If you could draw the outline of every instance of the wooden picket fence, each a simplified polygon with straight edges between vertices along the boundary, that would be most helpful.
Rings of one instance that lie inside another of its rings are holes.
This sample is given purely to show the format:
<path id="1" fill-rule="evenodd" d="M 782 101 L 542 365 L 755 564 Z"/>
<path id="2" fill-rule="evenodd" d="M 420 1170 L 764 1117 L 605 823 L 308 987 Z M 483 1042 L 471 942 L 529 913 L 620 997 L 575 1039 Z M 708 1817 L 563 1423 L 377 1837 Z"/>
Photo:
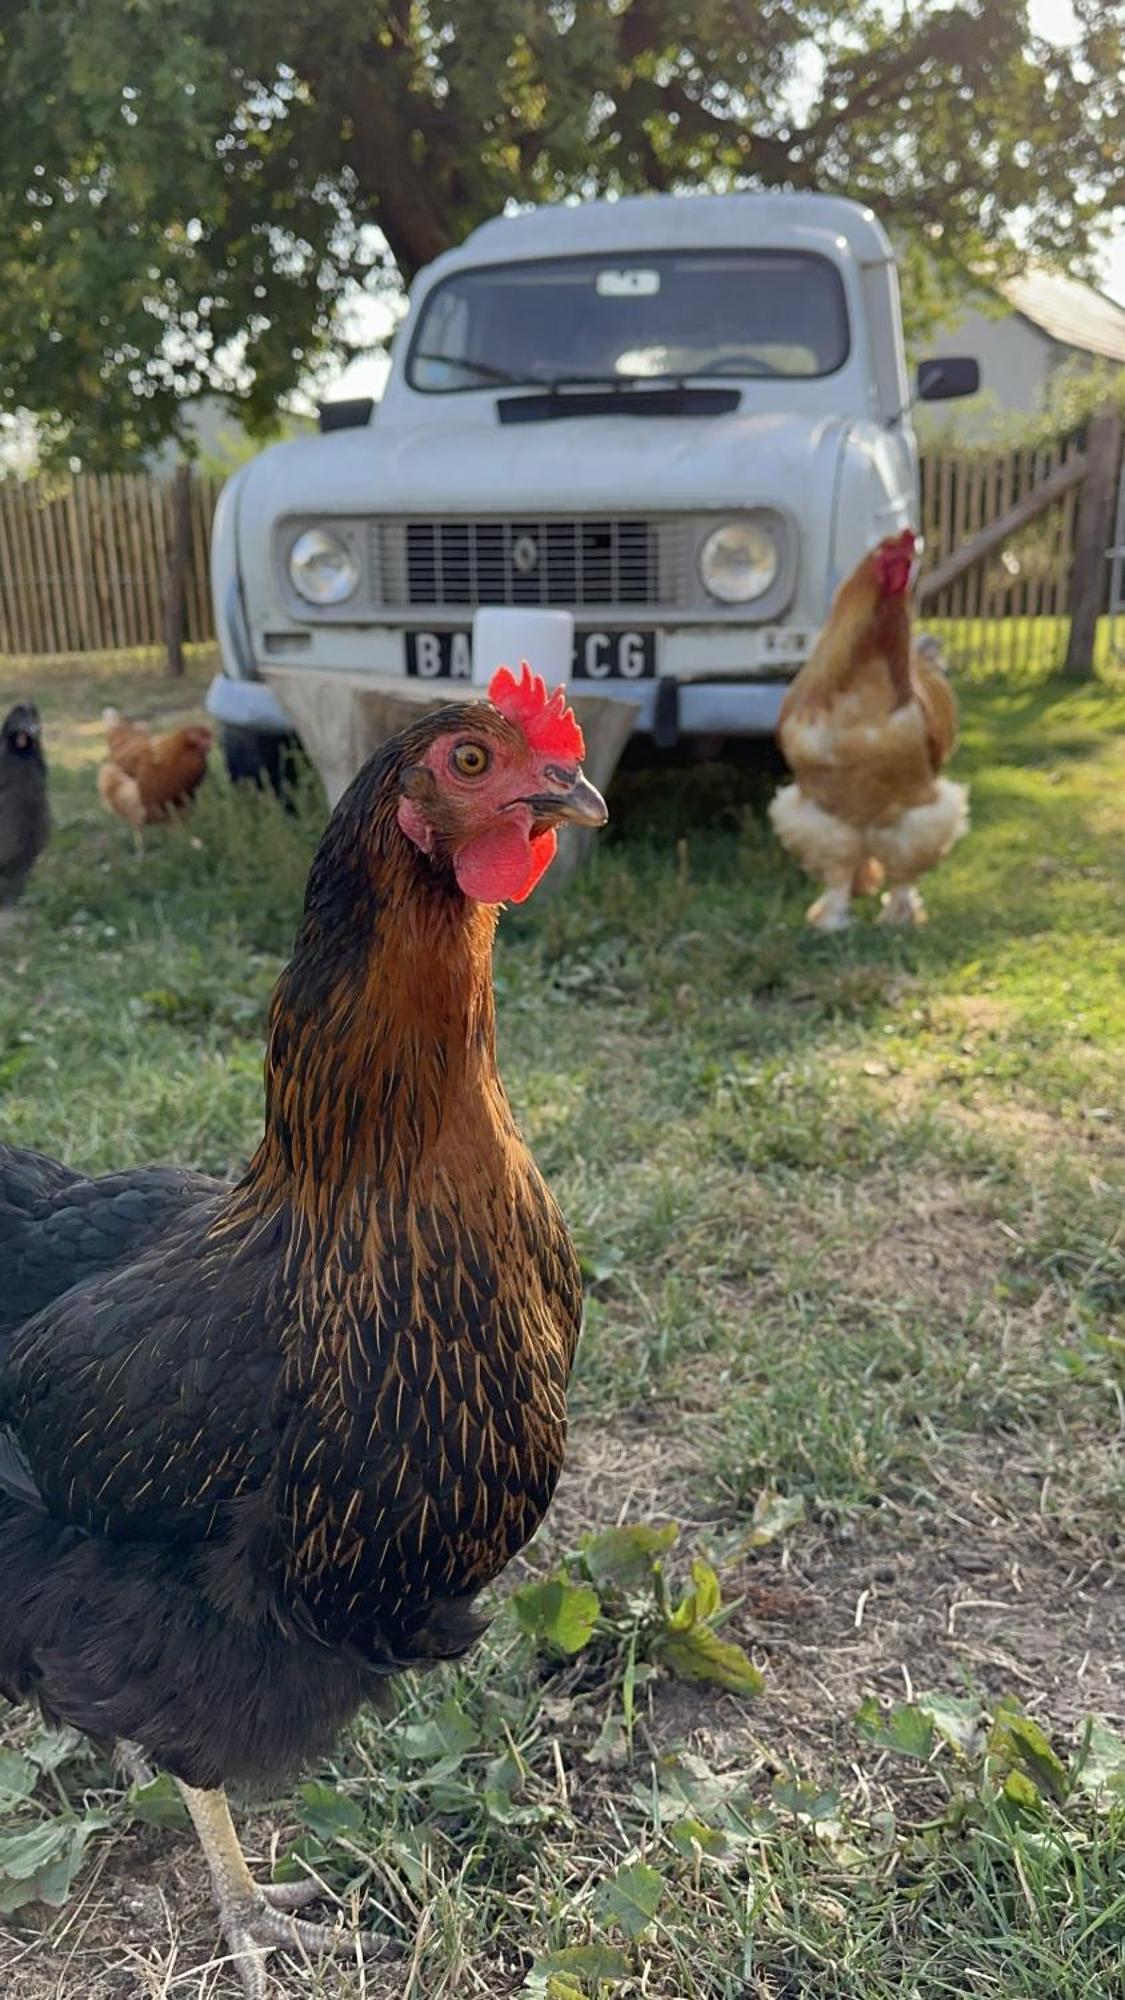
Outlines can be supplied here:
<path id="1" fill-rule="evenodd" d="M 937 569 L 984 528 L 1048 482 L 1064 466 L 1074 466 L 1082 458 L 1082 439 L 1075 437 L 1041 446 L 1002 451 L 937 451 L 923 455 L 921 525 L 925 541 L 925 572 Z M 935 595 L 930 611 L 941 618 L 993 619 L 1066 616 L 1081 484 L 1076 476 L 1040 514 Z"/>
<path id="2" fill-rule="evenodd" d="M 917 596 L 927 624 L 938 632 L 958 667 L 988 671 L 1064 664 L 1080 582 L 1087 626 L 1108 604 L 1106 494 L 1119 475 L 1121 430 L 1094 445 L 1096 429 L 1034 447 L 1001 450 L 932 450 L 922 458 L 922 521 L 926 556 Z M 0 480 L 0 654 L 35 656 L 167 647 L 173 654 L 179 637 L 198 644 L 214 638 L 209 579 L 210 538 L 220 481 L 184 471 L 178 483 L 144 475 L 84 475 L 67 482 Z M 1088 505 L 1095 482 L 1100 488 L 1096 507 Z"/>
<path id="3" fill-rule="evenodd" d="M 160 647 L 165 643 L 165 606 L 176 535 L 175 483 L 146 475 L 83 475 L 66 482 L 0 480 L 0 653 L 33 656 Z M 189 642 L 209 641 L 214 633 L 208 570 L 212 520 L 221 481 L 195 474 L 190 481 L 190 525 L 183 583 L 183 631 Z"/>

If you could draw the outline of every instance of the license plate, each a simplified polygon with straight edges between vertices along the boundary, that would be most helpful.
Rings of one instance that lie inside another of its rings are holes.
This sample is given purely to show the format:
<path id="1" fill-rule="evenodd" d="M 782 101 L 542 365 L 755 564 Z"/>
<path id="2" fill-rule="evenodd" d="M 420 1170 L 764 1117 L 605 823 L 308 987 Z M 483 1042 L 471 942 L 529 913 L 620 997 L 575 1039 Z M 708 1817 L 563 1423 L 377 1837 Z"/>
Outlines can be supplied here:
<path id="1" fill-rule="evenodd" d="M 471 633 L 464 631 L 446 631 L 434 632 L 413 631 L 406 633 L 406 669 L 408 676 L 426 680 L 453 679 L 467 681 L 471 679 L 472 665 Z"/>
<path id="2" fill-rule="evenodd" d="M 630 681 L 653 679 L 656 673 L 656 635 L 651 631 L 615 628 L 583 631 L 576 634 L 571 678 L 596 682 L 614 679 Z M 406 670 L 409 677 L 425 680 L 471 680 L 472 668 L 471 632 L 463 630 L 406 632 Z"/>

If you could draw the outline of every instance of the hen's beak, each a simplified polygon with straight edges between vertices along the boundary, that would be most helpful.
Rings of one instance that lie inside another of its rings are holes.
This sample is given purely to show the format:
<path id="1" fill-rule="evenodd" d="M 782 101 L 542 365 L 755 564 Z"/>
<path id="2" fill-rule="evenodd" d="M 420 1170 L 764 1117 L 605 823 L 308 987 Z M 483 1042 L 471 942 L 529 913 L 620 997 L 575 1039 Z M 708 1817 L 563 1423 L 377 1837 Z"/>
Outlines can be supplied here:
<path id="1" fill-rule="evenodd" d="M 566 791 L 532 796 L 520 802 L 529 806 L 537 820 L 564 821 L 591 828 L 599 828 L 607 824 L 608 814 L 605 802 L 598 790 L 580 773 L 572 786 Z"/>

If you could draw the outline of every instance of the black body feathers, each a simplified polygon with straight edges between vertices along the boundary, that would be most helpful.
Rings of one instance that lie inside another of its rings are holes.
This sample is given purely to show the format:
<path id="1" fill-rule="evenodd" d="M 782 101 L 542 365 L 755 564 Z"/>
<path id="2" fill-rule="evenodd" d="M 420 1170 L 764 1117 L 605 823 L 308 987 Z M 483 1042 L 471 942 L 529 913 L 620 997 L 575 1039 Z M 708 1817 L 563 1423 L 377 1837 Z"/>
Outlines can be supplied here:
<path id="1" fill-rule="evenodd" d="M 46 761 L 42 749 L 39 712 L 32 703 L 21 703 L 11 710 L 0 727 L 0 908 L 15 903 L 21 896 L 33 868 L 48 840 L 50 828 Z"/>
<path id="2" fill-rule="evenodd" d="M 0 1688 L 99 1738 L 131 1738 L 157 1763 L 196 1785 L 275 1783 L 290 1767 L 325 1749 L 344 1720 L 389 1671 L 462 1653 L 482 1629 L 472 1601 L 533 1533 L 550 1500 L 564 1454 L 566 1385 L 581 1316 L 578 1264 L 561 1219 L 516 1129 L 495 1067 L 491 974 L 492 911 L 467 901 L 398 831 L 398 771 L 426 743 L 427 719 L 372 761 L 336 809 L 314 867 L 296 952 L 273 1000 L 264 1141 L 238 1188 L 161 1167 L 87 1181 L 37 1154 L 0 1151 L 0 1549 Z"/>

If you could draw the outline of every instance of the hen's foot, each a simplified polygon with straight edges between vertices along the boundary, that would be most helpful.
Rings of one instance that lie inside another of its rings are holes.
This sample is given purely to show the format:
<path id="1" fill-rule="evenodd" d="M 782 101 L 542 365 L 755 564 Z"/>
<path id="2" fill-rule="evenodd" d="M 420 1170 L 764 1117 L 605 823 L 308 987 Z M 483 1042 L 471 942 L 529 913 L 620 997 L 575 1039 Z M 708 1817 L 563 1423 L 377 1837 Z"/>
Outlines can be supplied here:
<path id="1" fill-rule="evenodd" d="M 261 1894 L 270 1907 L 276 1910 L 296 1910 L 304 1907 L 322 1893 L 319 1884 L 310 1877 L 294 1881 L 259 1885 Z"/>
<path id="2" fill-rule="evenodd" d="M 211 1871 L 223 1932 L 238 1968 L 247 2000 L 267 2000 L 266 1951 L 275 1945 L 312 1956 L 327 1952 L 368 1957 L 394 1954 L 395 1947 L 387 1939 L 335 1925 L 311 1923 L 290 1914 L 313 1899 L 319 1890 L 315 1881 L 274 1884 L 262 1889 L 252 1878 L 237 1839 L 223 1791 L 202 1791 L 178 1781 L 179 1789 L 199 1835 Z"/>
<path id="3" fill-rule="evenodd" d="M 808 909 L 807 922 L 810 927 L 823 932 L 839 931 L 848 928 L 851 922 L 850 907 L 850 890 L 828 890 Z"/>
<path id="4" fill-rule="evenodd" d="M 221 1926 L 248 2000 L 267 2000 L 269 1987 L 266 1970 L 266 1952 L 277 1946 L 316 1959 L 328 1953 L 355 1959 L 357 1953 L 365 1959 L 394 1955 L 395 1949 L 391 1941 L 368 1932 L 350 1930 L 342 1926 L 310 1922 L 289 1914 L 295 1899 L 300 1906 L 319 1893 L 315 1884 L 275 1884 L 256 1890 L 252 1899 L 225 1905 L 220 1910 Z"/>
<path id="5" fill-rule="evenodd" d="M 884 895 L 879 921 L 884 925 L 906 927 L 924 924 L 927 920 L 927 912 L 920 892 L 912 886 L 899 886 Z"/>

